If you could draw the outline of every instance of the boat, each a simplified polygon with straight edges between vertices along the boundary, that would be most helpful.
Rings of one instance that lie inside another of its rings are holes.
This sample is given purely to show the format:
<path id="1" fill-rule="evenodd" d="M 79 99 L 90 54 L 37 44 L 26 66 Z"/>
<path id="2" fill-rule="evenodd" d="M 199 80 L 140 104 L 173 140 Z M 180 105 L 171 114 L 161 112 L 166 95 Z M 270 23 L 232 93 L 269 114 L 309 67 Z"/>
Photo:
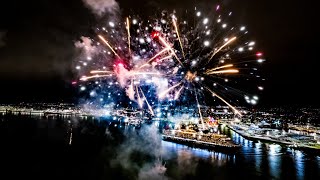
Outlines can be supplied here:
<path id="1" fill-rule="evenodd" d="M 222 152 L 227 152 L 234 153 L 238 151 L 240 149 L 241 145 L 235 144 L 230 138 L 225 135 L 218 134 L 214 133 L 209 133 L 205 134 L 201 132 L 202 131 L 198 132 L 187 130 L 164 130 L 162 136 L 163 141 L 168 141 L 186 145 L 190 147 L 205 149 L 217 151 Z"/>

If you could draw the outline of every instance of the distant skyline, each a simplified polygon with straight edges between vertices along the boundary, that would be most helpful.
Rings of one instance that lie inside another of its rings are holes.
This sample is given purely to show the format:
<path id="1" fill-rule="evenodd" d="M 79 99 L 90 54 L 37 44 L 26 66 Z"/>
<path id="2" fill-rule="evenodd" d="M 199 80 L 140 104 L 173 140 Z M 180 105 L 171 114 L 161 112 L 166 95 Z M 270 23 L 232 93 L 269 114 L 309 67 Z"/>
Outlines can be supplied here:
<path id="1" fill-rule="evenodd" d="M 72 77 L 72 60 L 75 55 L 74 43 L 83 35 L 90 34 L 91 27 L 96 24 L 97 20 L 90 10 L 86 8 L 81 0 L 39 0 L 31 1 L 13 0 L 2 3 L 0 10 L 0 78 L 1 83 L 0 102 L 41 100 L 56 101 L 64 100 L 69 101 L 75 100 L 76 93 L 70 84 Z M 319 105 L 318 101 L 320 89 L 318 85 L 318 60 L 316 38 L 318 34 L 316 8 L 315 2 L 307 2 L 295 0 L 274 1 L 226 0 L 221 2 L 222 7 L 234 12 L 234 16 L 236 24 L 245 24 L 258 46 L 264 54 L 267 60 L 262 70 L 266 77 L 265 89 L 261 96 L 260 105 L 269 105 L 308 104 Z M 125 14 L 129 14 L 133 11 L 148 14 L 154 13 L 154 8 L 165 9 L 180 9 L 191 8 L 196 5 L 205 3 L 213 6 L 219 2 L 214 0 L 194 1 L 183 0 L 172 1 L 168 0 L 156 1 L 138 0 L 134 1 L 126 0 L 119 0 L 120 10 Z"/>

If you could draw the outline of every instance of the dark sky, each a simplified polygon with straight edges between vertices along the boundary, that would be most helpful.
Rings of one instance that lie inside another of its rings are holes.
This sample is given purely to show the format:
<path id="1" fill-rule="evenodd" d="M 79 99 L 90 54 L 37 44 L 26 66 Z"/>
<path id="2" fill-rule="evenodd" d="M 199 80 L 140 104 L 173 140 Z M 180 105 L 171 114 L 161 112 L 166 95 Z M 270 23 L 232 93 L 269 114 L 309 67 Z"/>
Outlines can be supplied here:
<path id="1" fill-rule="evenodd" d="M 63 99 L 68 100 L 73 96 L 73 92 L 68 84 L 71 79 L 71 62 L 75 55 L 74 42 L 78 40 L 80 36 L 88 34 L 92 26 L 96 24 L 96 18 L 83 4 L 81 0 L 4 0 L 0 7 L 0 74 L 1 88 L 0 103 L 15 100 L 59 100 Z M 257 42 L 260 49 L 264 52 L 267 62 L 263 70 L 267 77 L 267 81 L 261 103 L 270 104 L 313 104 L 318 105 L 319 94 L 318 79 L 317 38 L 320 32 L 317 26 L 316 3 L 312 1 L 284 0 L 226 0 L 221 2 L 227 8 L 234 12 L 234 16 L 240 24 L 246 24 L 252 36 Z M 204 3 L 213 7 L 217 1 L 174 0 L 163 0 L 159 1 L 153 0 L 119 0 L 121 10 L 125 13 L 132 11 L 147 13 L 154 13 L 153 8 L 173 8 L 180 9 L 193 7 L 195 4 Z"/>

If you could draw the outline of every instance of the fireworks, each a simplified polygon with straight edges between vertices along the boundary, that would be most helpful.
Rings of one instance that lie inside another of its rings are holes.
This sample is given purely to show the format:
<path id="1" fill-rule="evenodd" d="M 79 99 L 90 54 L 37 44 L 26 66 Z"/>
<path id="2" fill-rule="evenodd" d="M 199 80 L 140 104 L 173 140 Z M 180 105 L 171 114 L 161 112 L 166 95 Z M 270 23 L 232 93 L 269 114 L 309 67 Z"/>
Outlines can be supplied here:
<path id="1" fill-rule="evenodd" d="M 243 99 L 249 102 L 247 94 L 240 90 L 242 78 L 249 82 L 253 76 L 257 79 L 262 78 L 257 73 L 257 68 L 251 68 L 252 63 L 260 64 L 265 61 L 261 52 L 254 52 L 255 41 L 246 40 L 248 32 L 245 26 L 236 27 L 224 21 L 220 6 L 215 6 L 215 16 L 205 17 L 206 13 L 200 11 L 195 8 L 194 12 L 179 16 L 174 13 L 170 14 L 165 11 L 154 19 L 144 20 L 134 16 L 123 18 L 123 22 L 115 20 L 107 22 L 105 26 L 96 28 L 96 37 L 89 38 L 91 42 L 80 45 L 84 50 L 87 57 L 78 59 L 75 68 L 80 73 L 79 86 L 81 91 L 86 91 L 86 85 L 96 89 L 92 95 L 98 99 L 109 99 L 116 102 L 117 106 L 135 106 L 140 109 L 147 109 L 154 117 L 154 109 L 164 104 L 174 108 L 179 104 L 188 105 L 192 104 L 196 105 L 201 121 L 202 116 L 200 107 L 215 99 L 229 106 L 235 114 L 242 114 L 232 104 L 237 105 L 241 103 L 237 98 Z M 256 96 L 250 103 L 256 105 L 258 98 Z M 214 98 L 204 98 L 210 93 Z M 258 90 L 263 90 L 263 86 L 259 85 Z M 231 11 L 227 13 L 227 17 L 232 15 Z M 252 85 L 246 82 L 243 86 Z M 185 19 L 179 18 L 186 15 Z"/>

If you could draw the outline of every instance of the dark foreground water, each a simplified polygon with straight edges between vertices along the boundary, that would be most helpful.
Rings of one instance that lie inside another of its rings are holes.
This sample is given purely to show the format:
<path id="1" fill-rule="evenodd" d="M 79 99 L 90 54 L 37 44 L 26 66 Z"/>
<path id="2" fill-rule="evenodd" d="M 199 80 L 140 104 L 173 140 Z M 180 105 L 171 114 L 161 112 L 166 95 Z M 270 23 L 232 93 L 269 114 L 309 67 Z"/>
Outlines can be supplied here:
<path id="1" fill-rule="evenodd" d="M 269 144 L 247 140 L 225 128 L 221 128 L 221 132 L 231 136 L 234 141 L 242 145 L 241 151 L 236 154 L 226 154 L 191 148 L 173 143 L 161 141 L 160 136 L 157 132 L 157 127 L 153 125 L 145 125 L 139 129 L 104 120 L 82 119 L 67 117 L 63 118 L 53 117 L 48 118 L 24 116 L 0 116 L 0 179 L 78 179 L 119 179 L 240 179 L 320 179 L 320 156 L 291 149 L 274 144 Z"/>

